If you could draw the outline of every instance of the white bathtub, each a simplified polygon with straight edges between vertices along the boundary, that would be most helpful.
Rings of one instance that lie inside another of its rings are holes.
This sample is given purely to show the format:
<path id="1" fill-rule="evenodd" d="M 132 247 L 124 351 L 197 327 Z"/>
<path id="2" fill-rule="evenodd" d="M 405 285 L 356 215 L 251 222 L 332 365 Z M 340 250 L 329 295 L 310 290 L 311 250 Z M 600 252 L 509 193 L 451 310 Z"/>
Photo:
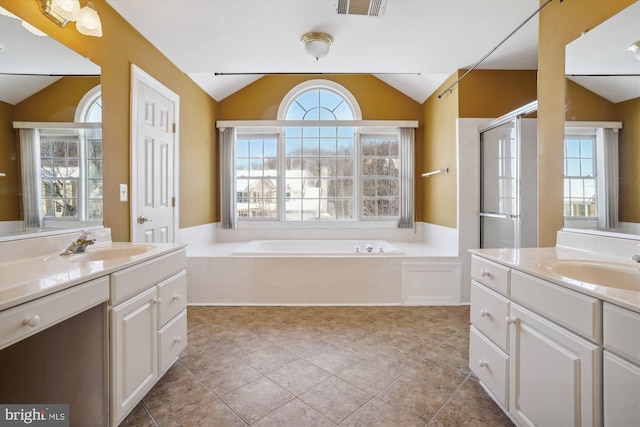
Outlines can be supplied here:
<path id="1" fill-rule="evenodd" d="M 399 256 L 405 253 L 386 241 L 380 240 L 364 241 L 366 240 L 254 240 L 232 252 L 231 256 L 260 256 L 291 257 L 298 256 L 313 257 L 318 256 L 322 257 L 345 256 Z"/>

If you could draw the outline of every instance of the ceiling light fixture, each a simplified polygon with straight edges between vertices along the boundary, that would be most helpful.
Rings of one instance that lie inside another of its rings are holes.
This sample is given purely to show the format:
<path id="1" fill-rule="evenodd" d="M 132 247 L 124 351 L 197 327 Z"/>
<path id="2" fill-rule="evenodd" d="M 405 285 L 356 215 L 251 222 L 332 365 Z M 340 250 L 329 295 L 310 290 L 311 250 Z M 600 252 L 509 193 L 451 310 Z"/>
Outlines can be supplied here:
<path id="1" fill-rule="evenodd" d="M 330 48 L 333 44 L 334 40 L 332 36 L 328 34 L 320 32 L 310 32 L 305 34 L 301 37 L 301 41 L 304 47 L 306 53 L 317 61 L 318 59 L 326 56 L 329 52 Z"/>
<path id="2" fill-rule="evenodd" d="M 100 37 L 102 36 L 102 28 L 100 19 L 93 3 L 89 0 L 86 6 L 80 8 L 80 0 L 37 0 L 43 14 L 60 26 L 63 27 L 69 22 L 75 21 L 77 30 L 81 33 L 85 35 Z"/>
<path id="3" fill-rule="evenodd" d="M 636 57 L 639 61 L 640 59 L 640 40 L 637 41 L 628 47 L 628 50 L 632 52 Z"/>

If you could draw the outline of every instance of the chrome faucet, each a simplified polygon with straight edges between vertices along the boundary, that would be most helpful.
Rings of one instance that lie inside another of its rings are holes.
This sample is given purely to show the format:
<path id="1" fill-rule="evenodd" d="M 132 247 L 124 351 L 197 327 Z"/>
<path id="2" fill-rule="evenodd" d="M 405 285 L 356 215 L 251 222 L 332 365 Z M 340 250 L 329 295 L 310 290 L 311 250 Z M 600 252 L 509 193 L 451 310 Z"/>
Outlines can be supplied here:
<path id="1" fill-rule="evenodd" d="M 639 263 L 640 263 L 640 253 L 639 254 L 635 254 L 631 256 L 631 260 L 633 260 Z M 635 248 L 638 249 L 640 251 L 640 244 Z"/>
<path id="2" fill-rule="evenodd" d="M 370 243 L 366 243 L 365 246 L 366 251 L 370 253 L 373 251 L 373 247 Z"/>
<path id="3" fill-rule="evenodd" d="M 95 243 L 96 239 L 88 239 L 88 233 L 83 232 L 78 239 L 74 242 L 63 252 L 59 255 L 66 255 L 82 253 L 86 251 L 87 246 Z"/>

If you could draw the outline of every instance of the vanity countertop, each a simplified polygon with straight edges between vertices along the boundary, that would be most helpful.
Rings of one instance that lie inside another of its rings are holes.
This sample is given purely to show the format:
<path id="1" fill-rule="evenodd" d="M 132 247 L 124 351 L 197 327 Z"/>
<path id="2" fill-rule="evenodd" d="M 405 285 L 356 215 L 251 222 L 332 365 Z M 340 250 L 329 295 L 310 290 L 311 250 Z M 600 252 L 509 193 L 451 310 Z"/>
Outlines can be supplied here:
<path id="1" fill-rule="evenodd" d="M 187 244 L 169 243 L 113 243 L 109 242 L 90 246 L 84 254 L 65 255 L 53 254 L 8 262 L 0 263 L 0 311 L 71 287 L 90 280 L 107 275 L 115 271 L 123 269 L 161 255 L 182 249 Z M 132 253 L 125 256 L 102 259 L 92 258 L 92 254 L 112 250 L 125 252 L 132 247 L 144 247 L 145 251 L 141 253 Z"/>
<path id="2" fill-rule="evenodd" d="M 599 285 L 564 276 L 553 271 L 552 267 L 561 263 L 583 262 L 589 264 L 605 266 L 609 265 L 623 270 L 632 276 L 637 273 L 637 279 L 640 288 L 640 265 L 631 260 L 611 257 L 599 256 L 590 252 L 561 247 L 551 247 L 547 248 L 493 249 L 473 249 L 469 252 L 482 257 L 568 288 L 635 311 L 640 313 L 640 292 Z"/>

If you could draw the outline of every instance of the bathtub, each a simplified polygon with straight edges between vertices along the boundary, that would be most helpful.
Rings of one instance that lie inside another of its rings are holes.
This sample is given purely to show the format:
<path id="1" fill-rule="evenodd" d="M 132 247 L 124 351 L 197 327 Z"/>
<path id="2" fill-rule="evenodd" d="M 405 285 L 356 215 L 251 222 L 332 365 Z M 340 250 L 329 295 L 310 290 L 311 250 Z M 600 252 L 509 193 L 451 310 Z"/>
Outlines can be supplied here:
<path id="1" fill-rule="evenodd" d="M 406 253 L 386 241 L 380 240 L 270 240 L 253 240 L 235 250 L 230 254 L 233 256 L 243 256 L 247 257 L 256 256 L 289 257 L 332 257 L 355 256 L 400 256 Z"/>

